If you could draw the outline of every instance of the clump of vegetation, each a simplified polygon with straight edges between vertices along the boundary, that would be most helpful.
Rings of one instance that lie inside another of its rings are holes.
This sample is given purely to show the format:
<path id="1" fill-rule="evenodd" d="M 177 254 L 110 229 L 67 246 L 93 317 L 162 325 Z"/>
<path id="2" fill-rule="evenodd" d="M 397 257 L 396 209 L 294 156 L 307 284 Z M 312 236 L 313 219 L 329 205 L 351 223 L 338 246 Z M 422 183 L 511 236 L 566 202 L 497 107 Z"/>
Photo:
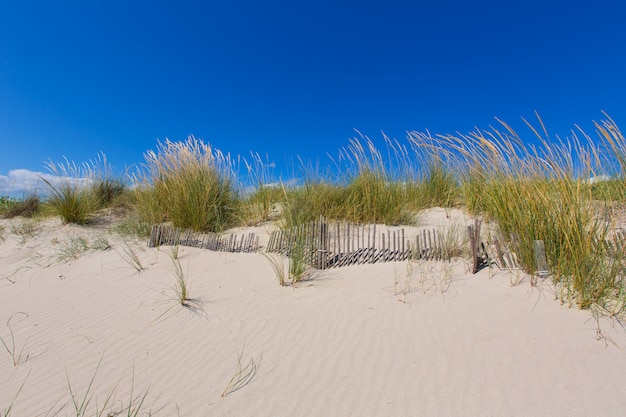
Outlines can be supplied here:
<path id="1" fill-rule="evenodd" d="M 133 244 L 124 237 L 121 251 L 116 251 L 125 262 L 134 269 L 137 273 L 141 273 L 145 269 L 141 260 L 135 249 L 133 248 Z"/>
<path id="2" fill-rule="evenodd" d="M 142 415 L 152 415 L 152 411 L 145 408 L 149 390 L 147 387 L 136 395 L 134 393 L 134 373 L 133 375 L 128 404 L 120 400 L 116 399 L 116 387 L 109 391 L 103 402 L 99 403 L 93 391 L 95 379 L 102 362 L 102 357 L 84 393 L 80 394 L 72 385 L 70 381 L 69 375 L 66 374 L 69 395 L 72 408 L 71 413 L 77 417 L 100 416 L 114 416 L 125 415 L 129 417 L 136 417 Z M 59 408 L 58 412 L 62 411 Z"/>
<path id="3" fill-rule="evenodd" d="M 610 252 L 606 244 L 613 226 L 605 216 L 599 215 L 609 209 L 604 202 L 595 199 L 589 180 L 607 168 L 607 161 L 599 156 L 606 156 L 590 138 L 585 143 L 574 136 L 571 141 L 551 141 L 545 129 L 540 133 L 530 125 L 540 146 L 535 148 L 526 142 L 511 128 L 502 122 L 504 130 L 477 131 L 467 135 L 438 137 L 438 145 L 442 154 L 454 155 L 463 181 L 466 205 L 473 213 L 484 215 L 497 223 L 505 240 L 514 251 L 526 271 L 535 274 L 534 240 L 543 240 L 553 280 L 558 287 L 561 299 L 575 304 L 581 308 L 587 308 L 596 303 L 602 303 L 623 288 L 625 272 L 622 258 Z M 614 124 L 609 122 L 606 126 L 606 141 L 612 140 L 616 145 L 615 149 L 625 149 L 623 138 Z M 419 134 L 412 134 L 414 138 L 419 138 Z"/>
<path id="4" fill-rule="evenodd" d="M 284 185 L 279 181 L 274 180 L 271 173 L 274 164 L 263 158 L 258 154 L 252 153 L 250 160 L 243 159 L 246 169 L 247 179 L 240 205 L 240 214 L 241 224 L 252 225 L 256 225 L 277 217 L 282 213 L 281 209 L 286 198 Z"/>
<path id="5" fill-rule="evenodd" d="M 435 206 L 450 207 L 458 204 L 460 193 L 460 183 L 452 170 L 448 169 L 440 158 L 433 150 L 432 144 L 411 142 L 409 148 L 386 138 L 386 153 L 380 152 L 369 138 L 351 140 L 349 146 L 342 148 L 336 161 L 337 174 L 328 173 L 324 175 L 317 174 L 314 169 L 303 164 L 304 176 L 304 185 L 286 189 L 284 205 L 284 227 L 291 227 L 317 220 L 322 215 L 327 218 L 337 220 L 345 220 L 362 223 L 413 224 L 417 221 L 416 213 L 422 209 Z"/>
<path id="6" fill-rule="evenodd" d="M 63 163 L 56 163 L 50 160 L 46 164 L 47 169 L 53 174 L 53 178 L 41 178 L 49 188 L 51 196 L 48 202 L 54 213 L 60 216 L 63 223 L 86 224 L 95 211 L 111 205 L 116 198 L 124 192 L 125 186 L 123 182 L 113 176 L 112 169 L 108 163 L 104 154 L 100 154 L 97 158 L 80 166 L 66 159 Z"/>
<path id="7" fill-rule="evenodd" d="M 22 243 L 28 239 L 36 235 L 37 229 L 37 221 L 32 219 L 22 219 L 17 221 L 13 221 L 10 225 L 10 232 L 15 235 L 20 236 Z"/>
<path id="8" fill-rule="evenodd" d="M 187 278 L 184 273 L 182 266 L 179 259 L 172 257 L 172 261 L 174 265 L 174 272 L 176 279 L 176 283 L 175 288 L 176 298 L 179 304 L 184 307 L 189 307 L 192 300 L 189 294 L 189 286 Z"/>
<path id="9" fill-rule="evenodd" d="M 19 200 L 6 196 L 1 196 L 0 199 L 0 214 L 5 216 L 5 212 L 14 206 L 14 205 L 19 204 Z"/>
<path id="10" fill-rule="evenodd" d="M 87 177 L 91 180 L 90 189 L 94 196 L 96 202 L 97 208 L 101 208 L 125 206 L 132 204 L 132 194 L 126 192 L 127 188 L 126 184 L 113 170 L 104 153 L 100 153 L 94 160 L 90 160 L 85 166 Z"/>
<path id="11" fill-rule="evenodd" d="M 25 199 L 15 199 L 7 197 L 0 197 L 0 216 L 7 218 L 22 217 L 31 218 L 40 213 L 40 199 L 35 196 L 31 196 Z"/>
<path id="12" fill-rule="evenodd" d="M 237 354 L 237 361 L 235 370 L 228 383 L 220 396 L 225 397 L 244 387 L 250 383 L 256 375 L 258 368 L 257 364 L 252 356 L 250 356 L 246 359 L 244 359 L 244 351 Z"/>
<path id="13" fill-rule="evenodd" d="M 57 259 L 61 261 L 68 261 L 72 259 L 77 259 L 83 254 L 87 252 L 90 248 L 89 242 L 82 235 L 77 237 L 70 237 L 60 242 L 57 248 Z"/>
<path id="14" fill-rule="evenodd" d="M 16 317 L 28 318 L 28 314 L 23 312 L 19 312 L 12 315 L 6 322 L 6 326 L 9 332 L 9 336 L 6 341 L 0 336 L 0 342 L 10 357 L 12 362 L 13 366 L 18 366 L 28 360 L 29 355 L 24 351 L 28 339 L 20 348 L 17 344 L 11 325 L 11 321 Z"/>
<path id="15" fill-rule="evenodd" d="M 278 254 L 262 253 L 271 265 L 278 281 L 281 286 L 285 286 L 289 283 L 294 285 L 312 276 L 311 268 L 312 256 L 310 248 L 302 238 L 297 237 L 294 245 L 287 257 Z"/>
<path id="16" fill-rule="evenodd" d="M 156 152 L 150 151 L 145 154 L 146 163 L 141 186 L 137 191 L 137 208 L 143 222 L 151 224 L 168 221 L 177 227 L 188 228 L 198 231 L 208 231 L 217 232 L 237 223 L 239 216 L 239 199 L 230 157 L 193 137 L 184 142 L 159 142 Z"/>

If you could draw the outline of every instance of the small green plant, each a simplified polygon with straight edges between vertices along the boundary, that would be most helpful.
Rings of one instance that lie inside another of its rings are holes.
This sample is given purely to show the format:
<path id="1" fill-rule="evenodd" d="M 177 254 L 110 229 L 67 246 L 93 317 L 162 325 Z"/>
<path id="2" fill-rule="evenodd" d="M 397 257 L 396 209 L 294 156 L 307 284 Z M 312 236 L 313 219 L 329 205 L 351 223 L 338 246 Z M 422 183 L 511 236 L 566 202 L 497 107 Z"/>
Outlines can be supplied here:
<path id="1" fill-rule="evenodd" d="M 150 236 L 151 228 L 151 224 L 147 222 L 143 221 L 137 213 L 131 213 L 116 225 L 115 231 L 121 235 L 125 236 L 129 236 L 145 238 Z"/>
<path id="2" fill-rule="evenodd" d="M 98 235 L 92 242 L 90 246 L 90 248 L 95 250 L 102 251 L 106 251 L 111 250 L 112 246 L 106 237 L 102 235 Z"/>
<path id="3" fill-rule="evenodd" d="M 12 320 L 16 317 L 22 316 L 23 318 L 27 318 L 28 314 L 21 312 L 13 314 L 7 321 L 5 326 L 9 329 L 10 340 L 6 341 L 0 336 L 0 342 L 3 346 L 6 351 L 9 355 L 13 364 L 13 366 L 17 366 L 28 360 L 29 355 L 24 352 L 26 344 L 28 341 L 27 339 L 21 347 L 21 348 L 17 345 L 11 324 L 11 320 Z"/>
<path id="4" fill-rule="evenodd" d="M 86 224 L 90 216 L 98 207 L 99 201 L 90 188 L 92 180 L 86 176 L 89 172 L 66 159 L 64 163 L 57 164 L 50 160 L 46 164 L 47 169 L 54 175 L 54 178 L 46 178 L 42 176 L 41 178 L 48 187 L 51 193 L 51 196 L 48 202 L 54 213 L 61 217 L 62 223 Z"/>
<path id="5" fill-rule="evenodd" d="M 77 259 L 83 254 L 89 250 L 90 248 L 89 244 L 86 238 L 80 236 L 76 237 L 69 237 L 58 244 L 57 253 L 57 259 L 61 261 L 68 261 L 72 259 Z"/>
<path id="6" fill-rule="evenodd" d="M 173 260 L 178 260 L 179 258 L 179 253 L 180 245 L 178 244 L 176 244 L 171 247 L 170 255 Z"/>
<path id="7" fill-rule="evenodd" d="M 12 410 L 15 403 L 24 386 L 25 385 L 29 375 L 30 375 L 30 370 L 24 381 L 20 386 L 17 392 L 11 401 L 8 408 L 7 407 L 4 411 L 0 411 L 0 417 L 11 417 Z"/>
<path id="8" fill-rule="evenodd" d="M 223 397 L 224 397 L 242 388 L 250 383 L 257 373 L 258 368 L 257 364 L 252 356 L 248 356 L 245 360 L 244 357 L 245 346 L 242 351 L 237 353 L 237 361 L 235 370 L 233 374 L 221 395 Z"/>
<path id="9" fill-rule="evenodd" d="M 295 245 L 289 257 L 289 276 L 293 285 L 301 281 L 307 277 L 307 272 L 309 266 L 307 262 L 307 248 L 304 242 L 300 242 Z"/>
<path id="10" fill-rule="evenodd" d="M 40 212 L 40 199 L 34 195 L 23 200 L 11 199 L 7 199 L 3 202 L 1 197 L 0 200 L 0 215 L 9 218 L 20 217 L 30 218 L 36 215 Z"/>
<path id="11" fill-rule="evenodd" d="M 288 268 L 288 259 L 287 261 L 281 256 L 267 253 L 263 253 L 263 256 L 268 260 L 272 267 L 274 271 L 280 285 L 285 287 L 288 276 L 287 270 Z"/>
<path id="12" fill-rule="evenodd" d="M 287 285 L 288 279 L 292 286 L 303 280 L 311 277 L 309 265 L 309 260 L 307 247 L 304 242 L 297 242 L 289 254 L 286 258 L 280 255 L 275 254 L 263 253 L 263 256 L 268 260 L 272 267 L 281 286 Z"/>
<path id="13" fill-rule="evenodd" d="M 37 221 L 30 219 L 24 219 L 19 221 L 10 223 L 10 232 L 21 237 L 21 242 L 24 243 L 27 239 L 32 237 L 36 235 L 37 229 Z"/>
<path id="14" fill-rule="evenodd" d="M 91 392 L 97 373 L 101 365 L 102 357 L 85 391 L 84 395 L 79 396 L 78 392 L 73 389 L 70 381 L 69 374 L 66 373 L 68 388 L 73 408 L 74 408 L 73 413 L 77 417 L 87 417 L 88 408 L 93 399 L 93 395 Z M 101 407 L 95 406 L 95 416 L 106 416 L 105 411 L 110 407 L 113 402 L 113 391 L 110 391 Z"/>
<path id="15" fill-rule="evenodd" d="M 178 259 L 172 258 L 174 266 L 174 272 L 176 279 L 175 289 L 176 295 L 176 300 L 184 307 L 190 307 L 192 300 L 189 295 L 189 287 L 186 276 L 183 271 L 181 263 Z"/>
<path id="16" fill-rule="evenodd" d="M 111 206 L 126 190 L 126 185 L 118 176 L 114 174 L 111 166 L 108 162 L 105 154 L 100 152 L 95 159 L 91 160 L 86 164 L 84 164 L 86 175 L 91 181 L 90 189 L 94 196 L 98 208 Z"/>
<path id="17" fill-rule="evenodd" d="M 128 417 L 136 417 L 140 415 L 151 415 L 151 411 L 143 409 L 149 392 L 148 387 L 137 396 L 134 395 L 134 371 L 133 375 L 129 401 L 127 405 L 115 400 L 115 394 L 117 386 L 108 392 L 103 403 L 99 406 L 96 398 L 92 391 L 96 376 L 102 362 L 101 358 L 83 395 L 79 395 L 78 391 L 73 388 L 67 373 L 66 374 L 69 394 L 71 398 L 72 414 L 77 417 L 109 417 L 125 415 Z M 93 412 L 89 411 L 93 402 Z"/>
<path id="18" fill-rule="evenodd" d="M 469 247 L 467 235 L 464 230 L 464 226 L 458 223 L 454 223 L 438 229 L 439 242 L 443 251 L 444 258 L 449 260 L 456 257 L 464 256 L 467 252 Z"/>
<path id="19" fill-rule="evenodd" d="M 116 251 L 122 258 L 127 263 L 140 274 L 144 269 L 142 262 L 137 253 L 128 240 L 124 238 L 122 241 L 122 249 L 120 253 L 120 251 Z"/>

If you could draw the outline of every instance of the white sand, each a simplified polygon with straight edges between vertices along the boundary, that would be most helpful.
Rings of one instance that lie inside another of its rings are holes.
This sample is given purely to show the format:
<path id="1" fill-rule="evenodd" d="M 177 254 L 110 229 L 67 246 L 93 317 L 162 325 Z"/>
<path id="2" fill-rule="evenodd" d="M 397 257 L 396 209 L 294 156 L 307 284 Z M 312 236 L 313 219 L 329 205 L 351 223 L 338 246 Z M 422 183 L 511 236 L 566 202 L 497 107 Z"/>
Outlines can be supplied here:
<path id="1" fill-rule="evenodd" d="M 515 275 L 488 269 L 472 276 L 466 263 L 420 263 L 411 270 L 405 262 L 356 266 L 327 271 L 295 287 L 279 287 L 272 267 L 263 255 L 218 253 L 192 248 L 180 248 L 179 259 L 190 284 L 190 296 L 198 301 L 195 312 L 175 302 L 175 275 L 169 247 L 149 250 L 143 241 L 132 245 L 146 270 L 139 273 L 123 259 L 124 245 L 120 238 L 101 229 L 66 226 L 52 220 L 37 226 L 38 232 L 25 240 L 9 231 L 22 220 L 2 220 L 5 241 L 0 243 L 0 336 L 11 349 L 13 332 L 19 364 L 14 366 L 12 356 L 0 344 L 0 414 L 15 400 L 11 416 L 75 415 L 69 392 L 70 385 L 80 403 L 94 374 L 88 416 L 115 389 L 115 406 L 129 403 L 133 383 L 135 397 L 149 387 L 143 409 L 159 416 L 623 416 L 626 412 L 626 331 L 607 318 L 597 324 L 590 312 L 569 309 L 555 301 L 549 283 L 534 289 L 526 282 L 512 286 Z M 91 244 L 101 235 L 113 245 L 112 251 L 89 251 L 67 262 L 57 259 L 61 247 L 81 235 Z M 238 353 L 245 363 L 253 358 L 258 370 L 249 383 L 225 397 L 220 396 L 236 369 Z M 450 223 L 440 209 L 422 220 L 428 226 Z"/>

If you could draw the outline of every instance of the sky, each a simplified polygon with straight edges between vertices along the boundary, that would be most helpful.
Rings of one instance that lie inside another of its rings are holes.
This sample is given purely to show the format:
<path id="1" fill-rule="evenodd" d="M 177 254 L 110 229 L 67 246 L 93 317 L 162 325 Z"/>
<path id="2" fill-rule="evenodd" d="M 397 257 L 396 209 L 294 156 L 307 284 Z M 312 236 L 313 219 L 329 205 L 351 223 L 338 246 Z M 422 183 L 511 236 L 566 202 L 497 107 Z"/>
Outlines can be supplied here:
<path id="1" fill-rule="evenodd" d="M 522 118 L 533 119 L 537 111 L 551 134 L 566 137 L 576 124 L 593 133 L 592 121 L 602 120 L 604 111 L 620 125 L 626 124 L 626 4 L 622 1 L 503 1 L 406 1 L 390 0 L 242 1 L 238 0 L 176 1 L 95 0 L 23 1 L 0 0 L 0 195 L 19 190 L 37 173 L 46 172 L 45 161 L 62 162 L 64 157 L 79 164 L 104 153 L 115 171 L 122 172 L 145 161 L 144 152 L 156 149 L 157 140 L 181 141 L 192 135 L 231 155 L 249 156 L 254 151 L 276 167 L 274 175 L 283 179 L 292 174 L 296 158 L 323 162 L 361 132 L 383 147 L 383 134 L 402 141 L 408 130 L 441 134 L 486 129 L 501 118 L 526 135 Z"/>

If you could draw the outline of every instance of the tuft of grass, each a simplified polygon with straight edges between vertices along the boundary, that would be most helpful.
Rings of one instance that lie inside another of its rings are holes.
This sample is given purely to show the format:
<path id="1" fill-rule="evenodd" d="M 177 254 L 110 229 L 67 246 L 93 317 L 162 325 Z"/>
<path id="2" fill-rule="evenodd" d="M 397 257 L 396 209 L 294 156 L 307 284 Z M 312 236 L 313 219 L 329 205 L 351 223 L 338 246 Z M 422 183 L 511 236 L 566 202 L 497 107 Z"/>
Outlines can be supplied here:
<path id="1" fill-rule="evenodd" d="M 111 249 L 112 249 L 112 245 L 106 237 L 102 235 L 98 235 L 91 243 L 89 248 L 100 251 L 107 251 Z"/>
<path id="2" fill-rule="evenodd" d="M 24 352 L 26 344 L 28 341 L 27 339 L 21 347 L 16 344 L 15 337 L 11 325 L 11 321 L 17 316 L 22 316 L 26 318 L 28 317 L 28 314 L 21 312 L 13 314 L 7 321 L 6 326 L 9 331 L 10 340 L 5 341 L 4 338 L 0 337 L 0 342 L 3 346 L 6 351 L 9 355 L 11 359 L 13 366 L 18 366 L 27 360 L 29 355 Z"/>
<path id="3" fill-rule="evenodd" d="M 267 156 L 263 159 L 259 153 L 252 153 L 250 159 L 243 159 L 247 173 L 247 182 L 248 186 L 240 203 L 239 209 L 241 218 L 240 223 L 248 225 L 257 225 L 276 217 L 277 213 L 275 212 L 276 206 L 285 201 L 285 189 L 282 183 L 273 179 L 272 172 L 274 164 L 270 162 Z"/>
<path id="4" fill-rule="evenodd" d="M 151 224 L 143 221 L 137 213 L 132 213 L 127 216 L 115 226 L 115 231 L 121 235 L 126 236 L 146 238 L 150 236 L 151 228 Z"/>
<path id="5" fill-rule="evenodd" d="M 219 232 L 232 225 L 236 224 L 239 218 L 239 199 L 237 193 L 231 158 L 194 137 L 190 137 L 184 142 L 172 142 L 168 140 L 158 143 L 157 151 L 150 151 L 145 154 L 145 169 L 141 180 L 142 186 L 136 190 L 137 208 L 143 222 L 151 224 L 169 221 L 176 227 L 188 228 L 198 231 Z"/>
<path id="6" fill-rule="evenodd" d="M 31 218 L 40 213 L 41 204 L 39 198 L 35 196 L 31 196 L 23 200 L 12 199 L 5 197 L 0 197 L 0 216 L 7 218 L 22 217 Z"/>
<path id="7" fill-rule="evenodd" d="M 276 275 L 278 281 L 281 286 L 286 286 L 289 281 L 293 285 L 304 280 L 312 277 L 310 265 L 311 258 L 310 251 L 304 242 L 296 243 L 292 251 L 285 257 L 276 254 L 262 253 L 271 265 Z"/>
<path id="8" fill-rule="evenodd" d="M 176 258 L 172 258 L 174 266 L 174 273 L 176 278 L 175 291 L 176 295 L 176 299 L 181 306 L 186 307 L 190 307 L 192 300 L 189 295 L 189 286 L 187 280 L 187 278 L 184 273 L 180 261 Z"/>
<path id="9" fill-rule="evenodd" d="M 176 244 L 171 247 L 170 256 L 173 260 L 177 260 L 179 259 L 179 255 L 180 245 L 178 244 Z"/>
<path id="10" fill-rule="evenodd" d="M 319 179 L 307 179 L 303 185 L 285 189 L 285 196 L 282 205 L 284 210 L 282 219 L 279 223 L 283 228 L 287 229 L 311 222 L 318 219 L 321 214 L 331 219 L 342 217 L 338 209 L 344 194 L 342 188 L 338 185 Z"/>
<path id="11" fill-rule="evenodd" d="M 69 237 L 58 244 L 57 253 L 57 259 L 61 261 L 68 261 L 72 259 L 77 259 L 83 254 L 87 252 L 90 248 L 89 243 L 86 238 L 78 236 L 79 237 Z"/>
<path id="12" fill-rule="evenodd" d="M 134 371 L 133 375 L 129 401 L 126 405 L 121 401 L 116 401 L 115 397 L 117 386 L 110 390 L 107 394 L 103 402 L 100 406 L 94 393 L 93 394 L 94 383 L 102 362 L 101 358 L 84 393 L 80 395 L 77 390 L 73 388 L 68 374 L 66 373 L 69 394 L 72 407 L 72 415 L 79 417 L 108 417 L 125 415 L 128 417 L 136 417 L 140 415 L 151 415 L 151 411 L 145 409 L 145 404 L 149 391 L 148 387 L 136 396 L 134 394 Z"/>
<path id="13" fill-rule="evenodd" d="M 24 381 L 20 386 L 17 392 L 6 409 L 2 411 L 0 411 L 0 417 L 11 417 L 14 404 L 22 390 L 25 385 L 29 375 L 30 375 L 30 370 Z"/>
<path id="14" fill-rule="evenodd" d="M 603 201 L 594 198 L 594 189 L 590 186 L 590 178 L 604 174 L 607 170 L 619 168 L 626 142 L 614 123 L 597 124 L 603 146 L 584 134 L 582 139 L 575 134 L 567 141 L 550 139 L 540 118 L 538 129 L 527 123 L 534 135 L 537 146 L 531 146 L 508 125 L 501 121 L 502 129 L 478 130 L 467 135 L 446 135 L 438 137 L 437 146 L 440 153 L 456 160 L 455 165 L 458 169 L 467 208 L 474 213 L 483 215 L 497 223 L 508 246 L 513 249 L 526 272 L 534 275 L 535 267 L 533 244 L 534 240 L 543 240 L 553 281 L 558 288 L 559 298 L 586 309 L 596 303 L 602 304 L 623 288 L 625 275 L 623 257 L 609 252 L 604 242 L 610 238 L 612 224 L 605 214 L 611 211 L 607 201 L 620 196 L 610 185 Z M 606 149 L 615 149 L 611 161 Z M 420 134 L 413 134 L 413 140 L 419 140 Z"/>
<path id="15" fill-rule="evenodd" d="M 460 202 L 461 190 L 460 184 L 454 173 L 444 165 L 443 161 L 432 161 L 429 166 L 426 177 L 420 182 L 418 191 L 420 202 L 420 206 L 428 208 L 433 207 L 452 207 L 456 205 Z"/>
<path id="16" fill-rule="evenodd" d="M 122 258 L 128 264 L 139 273 L 140 273 L 145 269 L 136 251 L 132 246 L 132 245 L 125 237 L 122 241 L 122 249 L 120 253 L 120 251 L 116 251 Z"/>
<path id="17" fill-rule="evenodd" d="M 304 242 L 298 242 L 295 246 L 289 256 L 289 276 L 293 285 L 305 279 L 308 275 L 307 272 L 309 268 L 308 259 L 308 248 Z"/>
<path id="18" fill-rule="evenodd" d="M 22 244 L 28 239 L 35 236 L 37 229 L 38 222 L 34 220 L 30 219 L 24 219 L 16 222 L 12 221 L 10 224 L 10 232 L 15 235 L 20 236 Z"/>
<path id="19" fill-rule="evenodd" d="M 460 183 L 455 172 L 447 168 L 446 158 L 436 155 L 432 143 L 422 144 L 411 142 L 409 147 L 385 138 L 386 152 L 380 151 L 368 137 L 352 139 L 347 147 L 341 149 L 338 158 L 334 161 L 337 172 L 321 174 L 309 165 L 302 164 L 304 183 L 285 189 L 283 202 L 284 210 L 283 227 L 290 228 L 316 220 L 321 216 L 334 220 L 347 220 L 361 223 L 414 224 L 421 209 L 434 206 L 450 207 L 458 204 L 460 197 Z"/>
<path id="20" fill-rule="evenodd" d="M 99 208 L 108 207 L 116 203 L 116 200 L 126 192 L 126 184 L 121 180 L 119 176 L 114 173 L 112 167 L 108 162 L 105 154 L 101 152 L 96 158 L 89 161 L 85 166 L 86 175 L 91 181 L 90 190 L 93 194 Z"/>
<path id="21" fill-rule="evenodd" d="M 242 351 L 237 353 L 237 362 L 234 372 L 222 393 L 221 396 L 225 397 L 242 388 L 250 383 L 256 375 L 258 368 L 257 364 L 252 356 L 248 356 L 245 360 L 244 357 L 245 346 Z"/>
<path id="22" fill-rule="evenodd" d="M 444 254 L 444 258 L 449 259 L 469 255 L 469 244 L 465 226 L 456 222 L 445 227 L 439 228 L 438 232 L 440 246 L 442 247 Z"/>
<path id="23" fill-rule="evenodd" d="M 55 176 L 55 180 L 42 177 L 41 178 L 51 191 L 51 196 L 48 202 L 54 213 L 60 217 L 63 223 L 86 224 L 90 216 L 98 207 L 98 200 L 94 193 L 90 190 L 91 179 L 87 177 L 87 171 L 66 159 L 63 163 L 56 163 L 50 160 L 46 164 L 46 168 Z"/>
<path id="24" fill-rule="evenodd" d="M 77 165 L 65 158 L 63 163 L 56 163 L 51 160 L 46 162 L 46 168 L 55 177 L 51 178 L 40 177 L 48 187 L 51 193 L 48 203 L 54 213 L 60 216 L 63 223 L 86 224 L 97 210 L 112 204 L 125 190 L 125 184 L 113 175 L 112 169 L 103 153 L 100 153 L 97 158 L 81 165 Z"/>
<path id="25" fill-rule="evenodd" d="M 286 260 L 282 256 L 266 253 L 261 253 L 268 261 L 271 265 L 275 273 L 276 277 L 278 281 L 280 286 L 285 286 L 287 281 L 288 273 L 287 271 L 289 267 L 287 263 L 286 267 Z"/>

